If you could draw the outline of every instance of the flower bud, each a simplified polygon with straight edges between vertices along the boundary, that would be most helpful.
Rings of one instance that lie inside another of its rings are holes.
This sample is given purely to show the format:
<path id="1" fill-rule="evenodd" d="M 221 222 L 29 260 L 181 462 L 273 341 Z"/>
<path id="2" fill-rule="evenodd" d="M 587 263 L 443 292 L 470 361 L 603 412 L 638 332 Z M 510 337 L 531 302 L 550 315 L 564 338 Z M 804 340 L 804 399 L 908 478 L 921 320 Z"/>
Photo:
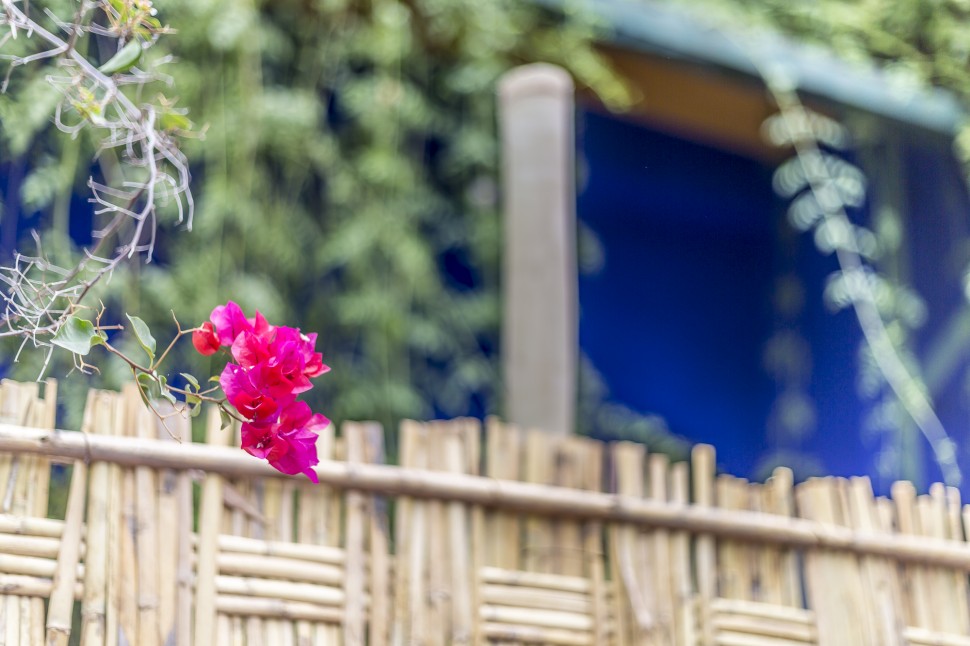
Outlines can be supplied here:
<path id="1" fill-rule="evenodd" d="M 207 321 L 194 331 L 192 335 L 192 341 L 193 345 L 198 352 L 205 356 L 211 355 L 218 351 L 220 344 L 219 338 L 212 323 Z"/>

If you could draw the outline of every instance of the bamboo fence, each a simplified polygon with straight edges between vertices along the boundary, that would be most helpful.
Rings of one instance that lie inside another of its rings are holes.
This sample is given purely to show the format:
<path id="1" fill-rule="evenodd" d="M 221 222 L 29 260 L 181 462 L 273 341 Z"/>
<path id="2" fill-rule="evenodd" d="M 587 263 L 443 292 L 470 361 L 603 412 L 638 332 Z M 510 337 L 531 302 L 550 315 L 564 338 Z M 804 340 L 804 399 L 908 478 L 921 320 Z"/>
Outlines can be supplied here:
<path id="1" fill-rule="evenodd" d="M 163 424 L 142 406 L 136 391 L 90 391 L 81 432 L 54 431 L 56 385 L 0 383 L 0 645 L 247 645 L 251 646 L 516 644 L 709 646 L 906 645 L 970 646 L 968 595 L 970 506 L 962 506 L 958 491 L 936 485 L 920 496 L 909 483 L 896 483 L 889 498 L 875 497 L 867 479 L 817 478 L 795 485 L 788 469 L 780 469 L 763 485 L 716 473 L 713 447 L 697 445 L 689 463 L 673 463 L 633 442 L 606 443 L 525 431 L 490 420 L 484 432 L 477 420 L 402 424 L 400 466 L 384 464 L 383 429 L 372 423 L 350 423 L 323 431 L 318 441 L 320 485 L 281 475 L 236 449 L 237 431 L 220 428 L 218 414 L 208 416 L 205 443 L 191 443 L 189 423 L 176 415 Z M 48 518 L 48 492 L 53 471 L 71 471 L 65 517 Z"/>

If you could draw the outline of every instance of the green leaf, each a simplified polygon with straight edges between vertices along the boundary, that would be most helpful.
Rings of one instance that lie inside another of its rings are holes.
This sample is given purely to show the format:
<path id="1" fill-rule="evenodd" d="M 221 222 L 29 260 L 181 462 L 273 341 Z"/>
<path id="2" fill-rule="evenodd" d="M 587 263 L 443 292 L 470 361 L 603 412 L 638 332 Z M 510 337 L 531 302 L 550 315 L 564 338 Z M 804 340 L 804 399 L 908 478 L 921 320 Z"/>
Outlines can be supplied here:
<path id="1" fill-rule="evenodd" d="M 233 420 L 224 409 L 220 408 L 219 410 L 221 421 L 221 429 L 232 428 Z"/>
<path id="2" fill-rule="evenodd" d="M 126 71 L 135 65 L 139 60 L 142 54 L 143 49 L 140 42 L 136 40 L 133 40 L 128 43 L 110 59 L 99 68 L 102 73 L 109 75 Z"/>
<path id="3" fill-rule="evenodd" d="M 158 375 L 158 381 L 159 391 L 158 393 L 160 397 L 174 406 L 178 404 L 178 401 L 172 391 L 167 388 L 168 384 L 168 379 L 163 375 Z"/>
<path id="4" fill-rule="evenodd" d="M 138 373 L 136 378 L 139 388 L 147 402 L 150 400 L 155 400 L 159 398 L 161 391 L 159 387 L 157 376 L 155 374 L 143 373 Z"/>
<path id="5" fill-rule="evenodd" d="M 78 355 L 84 356 L 90 351 L 91 347 L 105 342 L 104 332 L 98 332 L 90 321 L 72 315 L 67 320 L 58 330 L 51 342 L 56 345 Z"/>
<path id="6" fill-rule="evenodd" d="M 133 331 L 142 348 L 148 353 L 149 361 L 154 361 L 156 346 L 156 341 L 152 335 L 146 323 L 138 317 L 130 315 L 126 315 L 131 322 Z"/>
<path id="7" fill-rule="evenodd" d="M 180 373 L 183 378 L 197 390 L 201 387 L 200 386 L 197 380 L 193 375 L 186 373 Z"/>
<path id="8" fill-rule="evenodd" d="M 192 130 L 194 124 L 184 115 L 174 112 L 164 112 L 160 117 L 159 122 L 163 130 L 175 130 L 188 131 Z"/>
<path id="9" fill-rule="evenodd" d="M 193 394 L 186 394 L 185 399 L 186 403 L 189 407 L 189 412 L 191 417 L 195 417 L 198 416 L 202 408 L 202 400 L 200 396 Z"/>

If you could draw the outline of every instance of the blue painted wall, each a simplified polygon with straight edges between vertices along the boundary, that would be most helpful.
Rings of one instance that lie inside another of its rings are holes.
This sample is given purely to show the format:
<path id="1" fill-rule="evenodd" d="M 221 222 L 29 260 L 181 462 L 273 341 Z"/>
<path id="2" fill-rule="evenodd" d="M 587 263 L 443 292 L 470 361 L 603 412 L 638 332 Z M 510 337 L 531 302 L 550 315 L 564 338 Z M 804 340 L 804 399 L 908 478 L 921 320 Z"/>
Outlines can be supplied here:
<path id="1" fill-rule="evenodd" d="M 809 377 L 804 389 L 818 416 L 812 433 L 783 443 L 806 456 L 803 475 L 816 470 L 835 475 L 870 474 L 882 491 L 892 478 L 880 478 L 875 461 L 887 438 L 861 432 L 873 402 L 861 397 L 858 388 L 860 333 L 852 311 L 831 312 L 822 299 L 826 277 L 838 268 L 834 258 L 818 252 L 810 234 L 793 234 L 784 222 L 787 205 L 772 192 L 770 166 L 593 112 L 580 114 L 580 154 L 586 171 L 578 202 L 578 217 L 600 239 L 605 259 L 601 270 L 580 277 L 580 344 L 610 388 L 610 399 L 640 412 L 660 414 L 674 432 L 692 441 L 716 444 L 721 467 L 738 475 L 757 475 L 759 463 L 780 444 L 768 431 L 768 414 L 781 386 L 766 370 L 763 358 L 766 342 L 781 326 L 797 331 L 810 347 Z M 964 303 L 959 279 L 970 252 L 954 248 L 967 237 L 970 205 L 958 165 L 943 142 L 916 137 L 906 145 L 906 180 L 912 187 L 909 199 L 913 285 L 926 298 L 930 317 L 916 342 L 920 352 Z M 965 391 L 966 357 L 938 396 L 938 407 L 950 434 L 960 442 L 964 471 L 970 467 L 970 408 Z M 805 301 L 796 321 L 782 321 L 772 305 L 777 277 L 787 273 L 798 275 Z M 939 480 L 939 472 L 928 455 L 924 461 L 927 480 Z M 866 213 L 852 214 L 864 222 Z"/>

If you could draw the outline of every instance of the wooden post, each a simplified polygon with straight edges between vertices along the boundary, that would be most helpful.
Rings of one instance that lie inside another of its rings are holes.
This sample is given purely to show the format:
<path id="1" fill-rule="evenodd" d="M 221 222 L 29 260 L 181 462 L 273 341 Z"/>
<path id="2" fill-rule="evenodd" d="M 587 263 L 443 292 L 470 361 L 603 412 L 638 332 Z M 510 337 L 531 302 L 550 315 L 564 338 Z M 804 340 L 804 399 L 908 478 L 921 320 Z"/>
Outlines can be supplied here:
<path id="1" fill-rule="evenodd" d="M 506 419 L 525 428 L 537 428 L 560 434 L 572 433 L 574 425 L 578 336 L 577 327 L 577 273 L 575 249 L 574 130 L 573 82 L 563 69 L 547 64 L 532 64 L 510 71 L 499 83 L 504 191 L 504 263 L 503 272 L 504 312 L 502 344 Z"/>

